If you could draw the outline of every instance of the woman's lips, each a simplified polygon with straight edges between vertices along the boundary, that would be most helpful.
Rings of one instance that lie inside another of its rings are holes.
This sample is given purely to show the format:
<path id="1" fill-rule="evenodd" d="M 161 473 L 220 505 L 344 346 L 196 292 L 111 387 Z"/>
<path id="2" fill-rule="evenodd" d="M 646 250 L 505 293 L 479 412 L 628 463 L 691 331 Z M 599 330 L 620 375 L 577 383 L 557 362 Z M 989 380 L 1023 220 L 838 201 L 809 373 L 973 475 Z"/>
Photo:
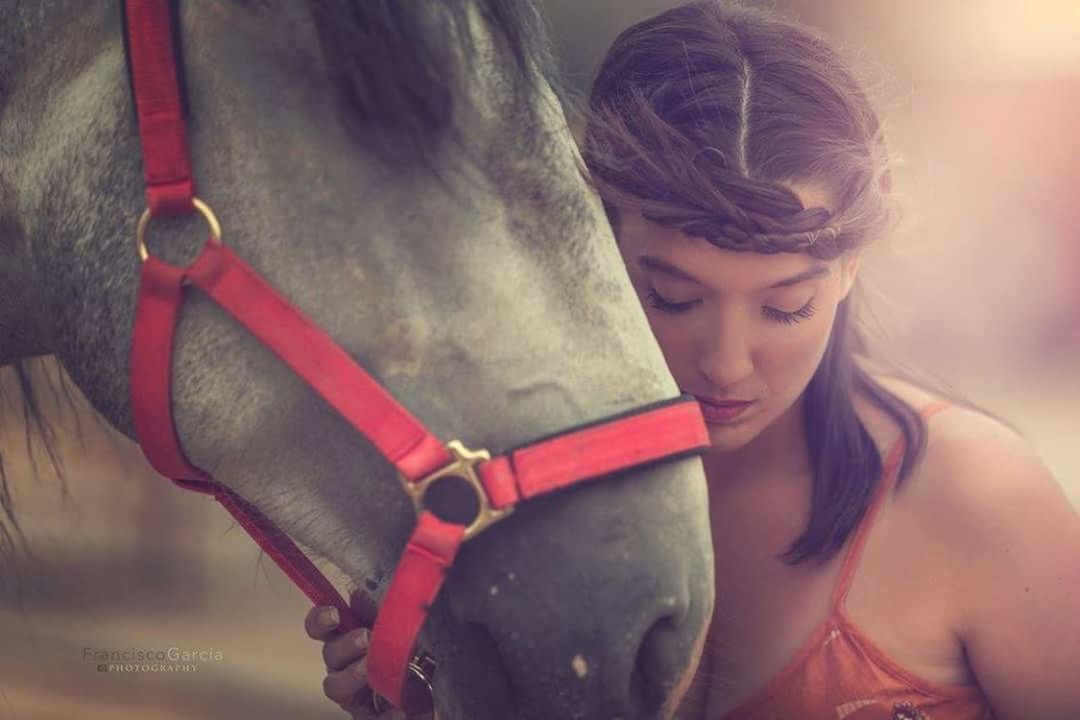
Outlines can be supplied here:
<path id="1" fill-rule="evenodd" d="M 714 401 L 695 396 L 699 403 L 704 418 L 707 423 L 718 424 L 724 424 L 730 422 L 743 413 L 757 401 L 727 402 L 720 404 Z"/>

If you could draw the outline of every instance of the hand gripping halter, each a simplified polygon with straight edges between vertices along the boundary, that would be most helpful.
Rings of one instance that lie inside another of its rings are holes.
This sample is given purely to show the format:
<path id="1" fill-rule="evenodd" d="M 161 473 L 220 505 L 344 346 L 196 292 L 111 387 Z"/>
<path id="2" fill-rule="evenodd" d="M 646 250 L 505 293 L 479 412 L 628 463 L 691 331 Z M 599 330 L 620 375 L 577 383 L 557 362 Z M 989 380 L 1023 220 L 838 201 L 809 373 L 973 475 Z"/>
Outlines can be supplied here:
<path id="1" fill-rule="evenodd" d="M 139 443 L 154 468 L 184 488 L 213 495 L 314 603 L 338 608 L 345 631 L 359 626 L 343 598 L 300 549 L 257 508 L 189 462 L 182 451 L 172 415 L 171 372 L 175 327 L 187 284 L 197 287 L 266 345 L 393 464 L 417 512 L 417 523 L 392 579 L 374 627 L 368 662 L 370 686 L 397 706 L 402 705 L 405 673 L 423 674 L 424 659 L 410 662 L 419 631 L 461 544 L 508 515 L 520 501 L 629 468 L 700 452 L 709 442 L 698 405 L 686 395 L 557 435 L 491 458 L 486 451 L 472 451 L 457 441 L 442 444 L 344 351 L 221 242 L 221 230 L 211 209 L 195 197 L 173 45 L 174 21 L 170 0 L 125 0 L 126 43 L 144 161 L 148 203 L 136 230 L 141 269 L 131 355 L 133 417 Z M 187 267 L 172 266 L 149 254 L 144 237 L 152 216 L 198 212 L 209 225 L 210 235 L 197 258 Z M 467 521 L 447 521 L 426 507 L 427 490 L 445 483 L 465 484 L 475 495 L 476 513 Z"/>

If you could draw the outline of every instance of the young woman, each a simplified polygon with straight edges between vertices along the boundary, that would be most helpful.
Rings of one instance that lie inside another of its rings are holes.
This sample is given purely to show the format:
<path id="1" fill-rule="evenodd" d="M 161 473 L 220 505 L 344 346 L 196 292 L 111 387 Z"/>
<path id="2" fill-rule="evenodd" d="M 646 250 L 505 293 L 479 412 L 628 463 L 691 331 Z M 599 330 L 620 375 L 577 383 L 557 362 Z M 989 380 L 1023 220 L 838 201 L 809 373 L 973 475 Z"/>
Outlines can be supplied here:
<path id="1" fill-rule="evenodd" d="M 713 0 L 676 8 L 626 30 L 609 50 L 592 92 L 583 156 L 606 206 L 628 270 L 678 384 L 700 400 L 713 443 L 705 457 L 718 579 L 716 609 L 700 667 L 676 715 L 681 719 L 836 718 L 843 720 L 1080 719 L 1080 522 L 1058 485 L 1025 441 L 996 419 L 889 373 L 871 360 L 856 324 L 860 252 L 894 226 L 888 157 L 878 117 L 837 52 L 811 31 L 762 11 L 728 7 Z M 326 640 L 327 694 L 358 717 L 371 717 L 349 703 L 363 686 L 364 630 L 339 637 L 317 607 L 307 618 L 311 637 Z"/>

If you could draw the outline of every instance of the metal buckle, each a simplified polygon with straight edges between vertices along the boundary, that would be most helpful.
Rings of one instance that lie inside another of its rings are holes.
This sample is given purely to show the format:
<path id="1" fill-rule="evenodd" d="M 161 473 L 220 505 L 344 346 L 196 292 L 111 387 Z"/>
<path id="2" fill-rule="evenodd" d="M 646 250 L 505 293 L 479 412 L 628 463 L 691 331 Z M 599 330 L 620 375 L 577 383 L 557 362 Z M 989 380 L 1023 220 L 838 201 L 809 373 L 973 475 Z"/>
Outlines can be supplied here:
<path id="1" fill-rule="evenodd" d="M 407 665 L 407 670 L 427 690 L 431 703 L 432 720 L 439 720 L 439 715 L 434 705 L 434 695 L 432 683 L 437 665 L 433 658 L 426 653 L 422 652 L 413 657 Z M 368 688 L 364 688 L 368 691 L 366 702 L 368 708 L 378 715 L 389 708 L 389 703 L 382 697 Z"/>
<path id="2" fill-rule="evenodd" d="M 489 451 L 483 450 L 474 451 L 467 448 L 458 440 L 452 440 L 445 445 L 454 459 L 446 465 L 418 481 L 413 481 L 399 474 L 404 488 L 413 502 L 414 508 L 418 516 L 425 510 L 424 499 L 429 489 L 440 480 L 449 477 L 459 478 L 473 489 L 477 505 L 476 515 L 466 527 L 464 539 L 469 540 L 493 524 L 507 517 L 513 510 L 512 506 L 499 509 L 492 507 L 490 500 L 476 470 L 476 466 L 491 459 Z"/>
<path id="3" fill-rule="evenodd" d="M 197 197 L 192 197 L 192 203 L 197 213 L 201 215 L 210 230 L 210 236 L 214 242 L 220 242 L 222 233 L 219 221 L 210 207 Z M 152 217 L 151 212 L 149 208 L 143 211 L 138 221 L 136 231 L 136 245 L 140 259 L 144 262 L 149 258 L 149 252 L 146 242 L 146 232 Z"/>

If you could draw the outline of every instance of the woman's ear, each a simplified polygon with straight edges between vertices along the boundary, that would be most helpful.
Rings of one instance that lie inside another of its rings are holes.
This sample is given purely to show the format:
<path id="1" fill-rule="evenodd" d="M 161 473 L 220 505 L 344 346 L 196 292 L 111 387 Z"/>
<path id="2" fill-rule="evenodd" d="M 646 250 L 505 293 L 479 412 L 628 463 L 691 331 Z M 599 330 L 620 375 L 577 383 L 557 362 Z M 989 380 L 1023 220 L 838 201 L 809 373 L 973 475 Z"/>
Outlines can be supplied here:
<path id="1" fill-rule="evenodd" d="M 841 267 L 841 290 L 840 301 L 846 299 L 855 283 L 862 256 L 862 247 L 851 250 L 840 257 Z"/>

